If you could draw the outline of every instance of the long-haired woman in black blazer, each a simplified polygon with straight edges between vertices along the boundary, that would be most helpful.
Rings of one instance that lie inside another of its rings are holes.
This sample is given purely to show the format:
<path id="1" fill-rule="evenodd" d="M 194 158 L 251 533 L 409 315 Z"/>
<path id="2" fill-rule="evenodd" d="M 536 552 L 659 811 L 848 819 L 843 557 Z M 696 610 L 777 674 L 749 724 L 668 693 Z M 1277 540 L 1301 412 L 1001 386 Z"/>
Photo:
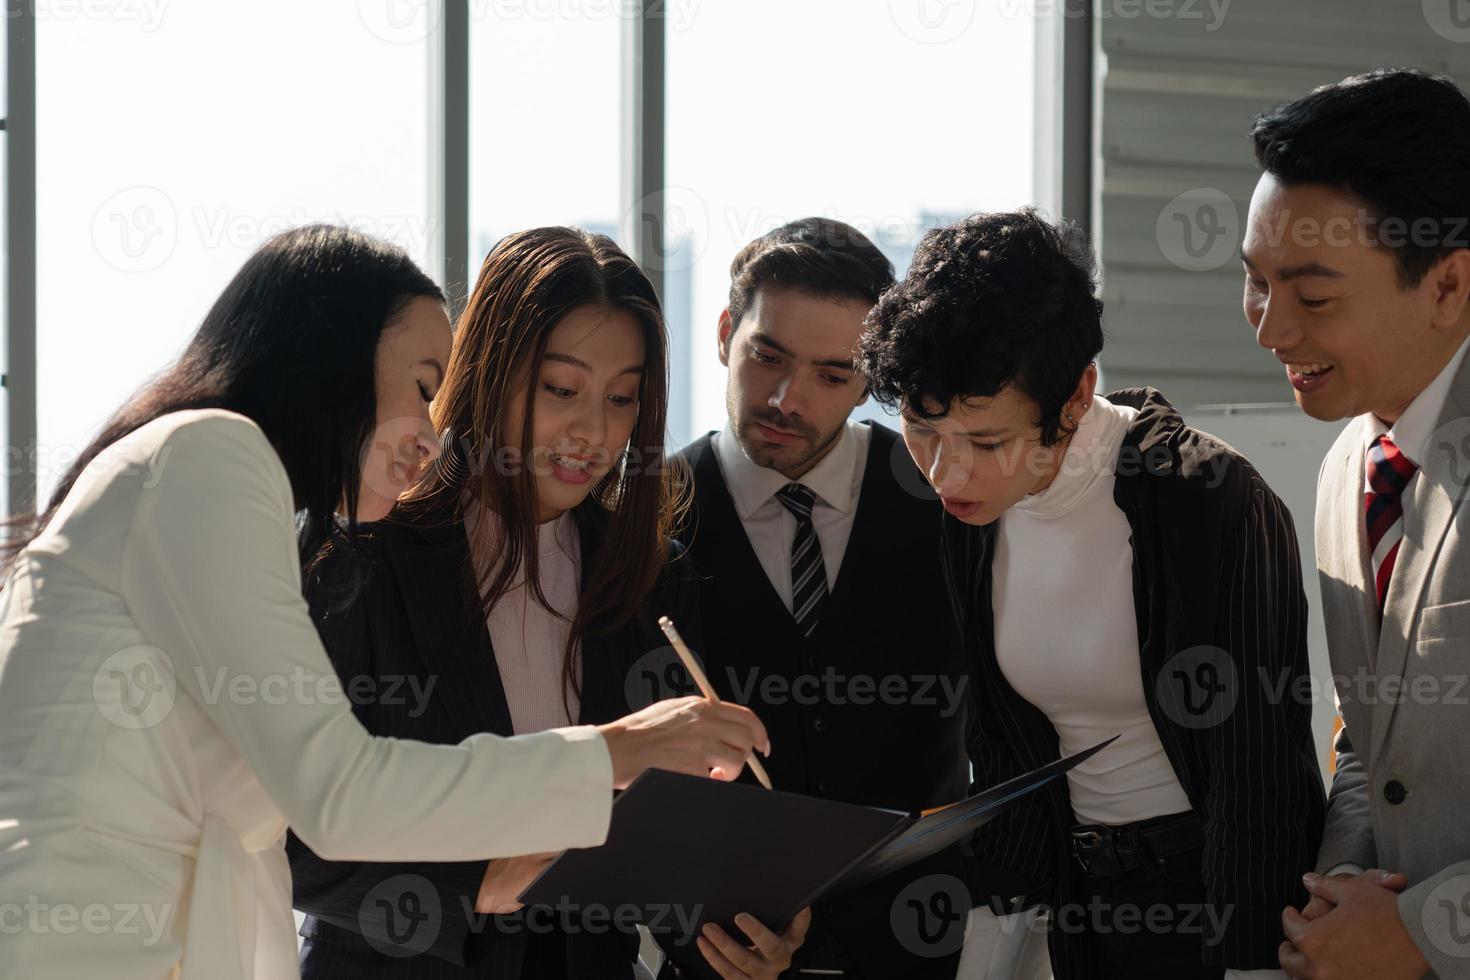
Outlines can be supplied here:
<path id="1" fill-rule="evenodd" d="M 553 226 L 503 238 L 487 257 L 456 331 L 454 347 L 432 410 L 443 454 L 385 520 L 368 526 L 357 548 L 328 548 L 308 577 L 307 594 L 330 656 L 359 717 L 373 733 L 454 743 L 476 732 L 518 734 L 627 715 L 630 671 L 637 659 L 662 647 L 655 621 L 664 612 L 697 634 L 689 573 L 670 534 L 686 490 L 662 455 L 667 399 L 667 343 L 658 297 L 638 266 L 607 237 Z M 586 915 L 522 908 L 514 899 L 553 856 L 548 854 L 454 864 L 328 863 L 292 840 L 295 906 L 307 913 L 300 967 L 304 978 L 624 978 L 633 976 L 638 933 Z M 720 932 L 713 940 L 711 960 L 729 977 L 775 977 L 801 938 L 797 924 L 783 937 L 756 926 L 751 938 L 772 952 L 760 955 Z"/>
<path id="2" fill-rule="evenodd" d="M 871 314 L 862 359 L 878 398 L 900 407 L 909 451 L 943 498 L 946 574 L 976 677 L 978 729 L 971 749 L 977 789 L 1118 734 L 1119 741 L 978 832 L 971 885 L 976 897 L 1011 915 L 1039 905 L 1049 909 L 1051 963 L 1058 978 L 1201 978 L 1275 976 L 1283 910 L 1305 900 L 1301 875 L 1312 868 L 1324 818 L 1323 784 L 1311 739 L 1311 703 L 1295 696 L 1308 677 L 1305 602 L 1292 516 L 1244 457 L 1192 427 L 1152 388 L 1096 394 L 1102 334 L 1090 252 L 1072 233 L 1025 212 L 975 216 L 925 236 L 905 281 L 886 294 Z"/>

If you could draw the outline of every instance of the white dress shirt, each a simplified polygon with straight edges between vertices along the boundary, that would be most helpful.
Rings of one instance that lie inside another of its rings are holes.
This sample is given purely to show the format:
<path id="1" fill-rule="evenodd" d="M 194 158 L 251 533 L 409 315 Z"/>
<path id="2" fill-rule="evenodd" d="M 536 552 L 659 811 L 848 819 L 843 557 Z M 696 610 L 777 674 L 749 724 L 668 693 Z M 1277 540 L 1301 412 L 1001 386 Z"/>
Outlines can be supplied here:
<path id="1" fill-rule="evenodd" d="M 298 975 L 290 870 L 283 846 L 287 825 L 322 858 L 336 861 L 461 861 L 599 845 L 605 840 L 611 810 L 612 768 L 606 745 L 595 727 L 565 728 L 513 739 L 480 733 L 452 746 L 370 735 L 355 718 L 350 698 L 373 693 L 340 684 L 302 597 L 292 489 L 283 463 L 259 427 L 243 415 L 213 409 L 170 413 L 137 429 L 89 464 L 45 530 L 26 548 L 0 594 L 0 896 L 45 910 L 71 910 L 74 928 L 25 928 L 0 940 L 0 976 L 50 979 L 99 974 L 123 980 L 244 980 Z"/>
<path id="2" fill-rule="evenodd" d="M 797 526 L 796 519 L 774 495 L 791 482 L 802 483 L 816 494 L 812 520 L 821 548 L 829 593 L 835 586 L 856 511 L 866 467 L 871 431 L 869 425 L 849 420 L 835 444 L 819 462 L 796 482 L 773 469 L 758 466 L 745 455 L 737 440 L 727 431 L 717 432 L 712 439 L 718 464 L 748 539 L 767 576 L 789 611 L 792 607 L 791 552 Z"/>
<path id="3" fill-rule="evenodd" d="M 1375 414 L 1369 413 L 1364 449 L 1365 455 L 1376 439 L 1386 433 L 1404 455 L 1417 466 L 1422 466 L 1432 448 L 1430 442 L 1449 395 L 1455 377 L 1470 348 L 1470 338 L 1467 338 L 1438 375 L 1416 397 L 1394 425 L 1390 427 Z M 1372 485 L 1365 465 L 1365 493 L 1372 493 Z"/>

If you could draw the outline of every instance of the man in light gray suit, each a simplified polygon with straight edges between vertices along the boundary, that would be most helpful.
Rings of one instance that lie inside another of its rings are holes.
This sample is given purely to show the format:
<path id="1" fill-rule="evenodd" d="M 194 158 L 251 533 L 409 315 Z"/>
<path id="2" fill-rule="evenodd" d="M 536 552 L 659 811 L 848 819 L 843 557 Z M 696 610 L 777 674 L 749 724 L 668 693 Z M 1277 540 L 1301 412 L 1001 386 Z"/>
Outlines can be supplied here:
<path id="1" fill-rule="evenodd" d="M 1316 546 L 1330 654 L 1342 722 L 1323 842 L 1307 908 L 1285 910 L 1281 966 L 1295 977 L 1470 977 L 1470 507 L 1470 305 L 1470 102 L 1451 80 L 1411 70 L 1352 77 L 1261 115 L 1251 133 L 1264 172 L 1254 194 L 1242 255 L 1246 273 L 1244 307 L 1259 342 L 1282 361 L 1302 409 L 1320 420 L 1353 419 L 1321 465 L 1316 516 Z"/>

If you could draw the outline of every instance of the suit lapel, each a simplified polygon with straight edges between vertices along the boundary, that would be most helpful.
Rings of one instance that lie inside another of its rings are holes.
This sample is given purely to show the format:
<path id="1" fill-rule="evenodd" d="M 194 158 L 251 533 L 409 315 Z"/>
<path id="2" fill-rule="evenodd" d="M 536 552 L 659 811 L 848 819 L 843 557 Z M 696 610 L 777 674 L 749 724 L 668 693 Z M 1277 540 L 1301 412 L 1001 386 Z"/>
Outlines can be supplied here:
<path id="1" fill-rule="evenodd" d="M 436 693 L 451 716 L 458 731 L 466 735 L 486 731 L 511 733 L 513 726 L 484 618 L 474 601 L 477 591 L 468 561 L 468 543 L 462 521 L 441 527 L 403 529 L 385 548 L 400 589 L 417 656 L 436 683 Z"/>
<path id="2" fill-rule="evenodd" d="M 1323 616 L 1340 713 L 1349 731 L 1356 736 L 1358 752 L 1367 760 L 1370 748 L 1372 699 L 1363 697 L 1360 680 L 1374 676 L 1379 629 L 1364 517 L 1365 419 L 1359 418 L 1348 424 L 1323 462 L 1315 519 L 1315 546 Z"/>
<path id="3" fill-rule="evenodd" d="M 1463 446 L 1470 434 L 1470 423 L 1465 406 L 1470 402 L 1470 357 L 1462 364 L 1439 418 L 1404 510 L 1404 535 L 1390 583 L 1378 650 L 1378 677 L 1403 677 L 1422 596 L 1453 519 L 1465 494 Z M 1379 697 L 1373 713 L 1373 755 L 1377 754 L 1386 737 L 1396 703 L 1401 697 Z"/>
<path id="4" fill-rule="evenodd" d="M 1375 578 L 1372 567 L 1365 519 L 1366 453 L 1360 422 L 1355 424 L 1341 463 L 1344 492 L 1338 496 L 1342 511 L 1331 524 L 1342 530 L 1340 568 L 1345 572 L 1355 600 L 1353 612 L 1358 628 L 1355 632 L 1360 661 L 1370 670 L 1376 669 L 1379 632 Z"/>

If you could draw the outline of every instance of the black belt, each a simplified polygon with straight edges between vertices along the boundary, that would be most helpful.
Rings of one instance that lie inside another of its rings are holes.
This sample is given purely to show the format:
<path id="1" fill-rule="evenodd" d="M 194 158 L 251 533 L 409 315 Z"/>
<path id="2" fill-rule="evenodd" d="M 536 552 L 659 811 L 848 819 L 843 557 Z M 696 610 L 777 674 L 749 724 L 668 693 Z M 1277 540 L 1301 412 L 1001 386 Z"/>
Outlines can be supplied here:
<path id="1" fill-rule="evenodd" d="M 1113 827 L 1102 825 L 1078 825 L 1070 831 L 1072 854 L 1087 875 L 1094 877 L 1116 877 L 1150 864 L 1161 864 L 1167 858 L 1202 846 L 1204 839 L 1203 824 L 1195 813 L 1189 812 Z"/>

